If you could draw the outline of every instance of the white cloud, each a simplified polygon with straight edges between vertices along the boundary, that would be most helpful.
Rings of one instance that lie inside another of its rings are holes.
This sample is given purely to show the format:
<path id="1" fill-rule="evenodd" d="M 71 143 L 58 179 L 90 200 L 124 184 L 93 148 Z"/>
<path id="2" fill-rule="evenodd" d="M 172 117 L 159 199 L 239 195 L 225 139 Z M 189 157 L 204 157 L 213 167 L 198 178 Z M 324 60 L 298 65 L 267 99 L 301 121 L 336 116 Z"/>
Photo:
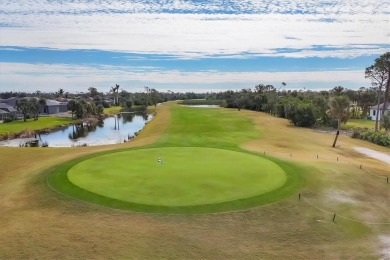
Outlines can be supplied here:
<path id="1" fill-rule="evenodd" d="M 8 0 L 2 7 L 3 11 L 0 15 L 0 20 L 8 27 L 0 27 L 0 46 L 42 47 L 64 49 L 88 49 L 113 50 L 137 53 L 153 53 L 177 55 L 186 58 L 194 58 L 217 54 L 226 54 L 257 53 L 273 55 L 278 48 L 288 48 L 309 50 L 298 54 L 304 57 L 313 56 L 325 57 L 328 55 L 342 58 L 362 55 L 366 55 L 366 51 L 354 47 L 350 50 L 324 51 L 309 51 L 314 46 L 345 46 L 374 44 L 381 45 L 389 45 L 389 17 L 386 11 L 390 6 L 388 1 L 360 0 L 339 1 L 334 0 L 256 1 L 233 1 L 228 6 L 222 1 L 208 1 L 207 4 L 196 1 L 156 1 L 152 4 L 146 4 L 142 1 L 90 1 L 86 4 L 80 2 L 63 4 L 62 1 L 29 1 L 17 3 Z M 295 57 L 296 53 L 286 53 L 280 55 Z M 178 14 L 177 10 L 189 12 L 191 14 Z M 227 10 L 231 9 L 232 14 L 222 14 Z M 382 49 L 374 50 L 375 54 L 380 54 Z M 217 14 L 207 14 L 206 11 L 217 12 Z"/>
<path id="2" fill-rule="evenodd" d="M 63 49 L 88 49 L 105 50 L 141 54 L 129 57 L 134 63 L 138 59 L 146 59 L 142 54 L 167 54 L 179 59 L 198 59 L 209 56 L 224 58 L 241 58 L 269 56 L 302 58 L 309 57 L 321 57 L 348 58 L 366 55 L 380 55 L 389 49 L 389 1 L 365 0 L 293 0 L 289 1 L 281 0 L 212 0 L 208 1 L 168 0 L 154 1 L 132 0 L 83 1 L 37 0 L 18 1 L 14 0 L 2 0 L 0 14 L 0 49 L 13 51 L 12 47 L 29 47 Z M 102 66 L 98 67 L 38 64 L 10 63 L 0 63 L 0 87 L 1 91 L 18 89 L 26 91 L 51 91 L 60 87 L 69 91 L 86 91 L 92 84 L 107 91 L 113 83 L 137 85 L 150 84 L 170 85 L 183 89 L 181 86 L 212 84 L 217 88 L 228 86 L 246 87 L 261 83 L 270 83 L 280 81 L 288 82 L 289 86 L 312 83 L 336 85 L 349 84 L 353 86 L 370 86 L 362 71 L 356 71 L 346 68 L 340 71 L 296 72 L 229 72 L 207 71 L 189 72 L 167 71 L 154 67 L 122 67 Z"/>

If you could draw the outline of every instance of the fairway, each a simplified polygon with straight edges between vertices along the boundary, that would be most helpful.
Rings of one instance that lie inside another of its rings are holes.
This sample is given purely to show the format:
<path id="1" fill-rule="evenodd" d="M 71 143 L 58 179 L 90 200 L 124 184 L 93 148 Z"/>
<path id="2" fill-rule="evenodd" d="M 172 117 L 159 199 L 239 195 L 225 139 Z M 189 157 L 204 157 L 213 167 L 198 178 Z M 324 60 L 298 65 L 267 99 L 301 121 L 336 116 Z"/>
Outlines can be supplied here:
<path id="1" fill-rule="evenodd" d="M 164 206 L 188 206 L 226 202 L 255 196 L 269 192 L 282 186 L 286 180 L 286 175 L 283 169 L 273 162 L 264 158 L 246 153 L 220 149 L 192 147 L 170 147 L 168 148 L 158 148 L 142 149 L 111 153 L 91 158 L 74 165 L 68 172 L 68 178 L 74 184 L 88 191 L 107 197 L 123 201 L 141 204 Z M 158 158 L 162 158 L 162 163 L 158 163 Z"/>
<path id="2" fill-rule="evenodd" d="M 57 167 L 47 178 L 49 186 L 62 194 L 87 202 L 113 208 L 141 212 L 180 214 L 190 214 L 220 212 L 244 209 L 276 202 L 286 198 L 297 192 L 303 183 L 300 167 L 285 161 L 249 152 L 237 147 L 238 143 L 251 139 L 259 135 L 253 128 L 253 123 L 247 118 L 230 113 L 226 116 L 226 111 L 219 109 L 203 109 L 173 106 L 170 111 L 172 116 L 170 124 L 162 134 L 158 142 L 151 146 L 103 152 L 82 157 L 69 161 Z M 160 157 L 163 163 L 157 162 Z"/>

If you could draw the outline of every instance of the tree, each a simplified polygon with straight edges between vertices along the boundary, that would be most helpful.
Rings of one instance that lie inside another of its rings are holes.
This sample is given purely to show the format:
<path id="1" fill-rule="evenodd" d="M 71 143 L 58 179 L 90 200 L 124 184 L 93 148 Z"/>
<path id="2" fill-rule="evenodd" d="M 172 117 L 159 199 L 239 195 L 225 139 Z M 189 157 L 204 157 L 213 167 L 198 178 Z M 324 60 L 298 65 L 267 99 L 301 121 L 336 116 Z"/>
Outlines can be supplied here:
<path id="1" fill-rule="evenodd" d="M 130 110 L 132 108 L 133 104 L 133 100 L 132 99 L 128 99 L 125 101 L 125 105 L 128 110 Z"/>
<path id="2" fill-rule="evenodd" d="M 153 104 L 156 108 L 158 101 L 159 103 L 159 92 L 155 89 L 149 89 L 150 94 L 151 98 L 152 105 Z"/>
<path id="3" fill-rule="evenodd" d="M 345 96 L 341 95 L 341 96 L 334 96 L 330 103 L 330 113 L 337 121 L 337 131 L 335 139 L 333 143 L 332 147 L 335 147 L 338 138 L 341 122 L 346 122 L 348 119 L 349 99 Z"/>
<path id="4" fill-rule="evenodd" d="M 60 88 L 57 93 L 57 97 L 62 97 L 64 93 L 64 90 L 61 88 Z"/>
<path id="5" fill-rule="evenodd" d="M 77 109 L 77 104 L 78 102 L 76 100 L 72 99 L 73 100 L 69 100 L 67 106 L 68 110 L 70 110 L 72 115 L 72 119 Z"/>
<path id="6" fill-rule="evenodd" d="M 111 87 L 110 93 L 111 92 L 112 92 L 114 96 L 114 105 L 117 106 L 119 105 L 119 97 L 118 99 L 119 89 L 120 85 L 116 84 L 114 85 L 116 86 Z"/>
<path id="7" fill-rule="evenodd" d="M 376 59 L 374 64 L 373 66 L 379 71 L 386 75 L 386 86 L 384 96 L 384 105 L 382 109 L 382 117 L 385 113 L 385 111 L 387 107 L 388 102 L 389 102 L 390 82 L 390 52 L 387 52 L 383 54 L 378 58 Z M 379 109 L 378 112 L 379 114 Z"/>
<path id="8" fill-rule="evenodd" d="M 40 104 L 38 99 L 37 98 L 33 98 L 29 100 L 30 110 L 31 114 L 35 121 L 38 120 L 39 114 L 39 108 Z"/>
<path id="9" fill-rule="evenodd" d="M 87 103 L 85 103 L 84 106 L 84 115 L 96 115 L 96 108 L 94 104 L 92 103 L 93 104 Z"/>
<path id="10" fill-rule="evenodd" d="M 295 120 L 294 125 L 300 126 L 303 127 L 310 127 L 314 125 L 316 121 L 316 119 L 314 111 L 315 111 L 314 107 L 311 103 L 301 102 L 300 102 L 297 108 L 295 115 Z"/>
<path id="11" fill-rule="evenodd" d="M 79 117 L 79 119 L 84 117 L 86 113 L 86 109 L 84 103 L 85 102 L 80 101 L 78 102 L 76 102 L 75 109 L 76 107 L 75 112 L 75 114 L 78 119 Z"/>
<path id="12" fill-rule="evenodd" d="M 377 87 L 378 94 L 377 99 L 377 109 L 376 118 L 375 129 L 376 133 L 379 129 L 378 128 L 380 104 L 382 92 L 382 89 L 386 82 L 387 82 L 387 84 L 385 94 L 385 98 L 388 98 L 389 81 L 388 80 L 389 76 L 389 72 L 387 71 L 386 70 L 386 56 L 387 58 L 387 63 L 390 55 L 390 53 L 388 52 L 386 53 L 375 60 L 375 64 L 370 66 L 366 68 L 365 73 L 365 77 L 370 79 L 374 87 Z M 385 103 L 387 104 L 387 102 L 385 99 Z"/>
<path id="13" fill-rule="evenodd" d="M 374 88 L 367 88 L 361 87 L 357 92 L 357 104 L 362 110 L 362 115 L 361 113 L 362 118 L 368 117 L 367 116 L 369 108 L 370 107 L 374 105 L 377 99 L 377 94 Z"/>
<path id="14" fill-rule="evenodd" d="M 91 87 L 89 88 L 88 89 L 89 93 L 90 91 L 90 96 L 93 98 L 99 94 L 96 88 L 95 87 Z"/>
<path id="15" fill-rule="evenodd" d="M 387 131 L 390 131 L 390 113 L 385 113 L 387 114 L 383 115 L 381 119 L 383 128 Z"/>
<path id="16" fill-rule="evenodd" d="M 343 89 L 345 88 L 341 86 L 337 86 L 333 88 L 332 91 L 332 92 L 334 96 L 338 96 L 342 95 L 345 89 Z"/>
<path id="17" fill-rule="evenodd" d="M 23 98 L 16 101 L 16 107 L 19 113 L 21 113 L 23 117 L 24 121 L 25 123 L 27 118 L 27 117 L 30 112 L 30 107 L 31 109 L 30 102 L 25 98 Z"/>
<path id="18" fill-rule="evenodd" d="M 96 106 L 96 114 L 98 115 L 102 115 L 104 113 L 104 109 L 103 105 L 100 104 Z"/>

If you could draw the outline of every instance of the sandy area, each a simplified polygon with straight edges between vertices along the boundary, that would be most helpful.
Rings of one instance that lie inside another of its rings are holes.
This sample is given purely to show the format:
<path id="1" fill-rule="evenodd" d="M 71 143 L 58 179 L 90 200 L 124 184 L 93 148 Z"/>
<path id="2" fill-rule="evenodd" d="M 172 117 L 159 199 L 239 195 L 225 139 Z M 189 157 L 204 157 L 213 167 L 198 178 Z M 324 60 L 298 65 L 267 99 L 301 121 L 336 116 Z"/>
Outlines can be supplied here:
<path id="1" fill-rule="evenodd" d="M 358 147 L 354 147 L 355 150 L 370 157 L 374 158 L 383 162 L 390 164 L 390 154 L 388 154 L 376 151 L 368 148 Z"/>
<path id="2" fill-rule="evenodd" d="M 380 259 L 390 259 L 390 235 L 383 235 L 379 237 L 379 238 L 382 244 L 381 257 L 384 257 Z"/>

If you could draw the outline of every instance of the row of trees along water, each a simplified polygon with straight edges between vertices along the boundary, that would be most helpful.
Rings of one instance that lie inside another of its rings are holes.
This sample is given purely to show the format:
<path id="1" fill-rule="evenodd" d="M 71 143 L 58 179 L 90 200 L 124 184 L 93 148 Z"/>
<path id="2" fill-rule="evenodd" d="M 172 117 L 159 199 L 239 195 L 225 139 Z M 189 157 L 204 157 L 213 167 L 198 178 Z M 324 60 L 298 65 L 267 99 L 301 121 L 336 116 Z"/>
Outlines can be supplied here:
<path id="1" fill-rule="evenodd" d="M 112 106 L 121 106 L 123 111 L 145 112 L 148 106 L 155 106 L 159 103 L 175 100 L 204 99 L 208 97 L 208 93 L 201 93 L 189 92 L 183 93 L 170 91 L 160 92 L 153 88 L 145 87 L 143 92 L 129 92 L 122 88 L 117 83 L 108 93 L 100 92 L 94 87 L 89 87 L 87 92 L 70 93 L 61 88 L 55 92 L 45 92 L 37 91 L 32 93 L 20 92 L 4 92 L 0 93 L 0 98 L 7 99 L 13 97 L 17 97 L 16 106 L 19 113 L 25 120 L 29 118 L 33 118 L 38 121 L 39 115 L 39 108 L 46 105 L 46 100 L 50 99 L 54 100 L 67 102 L 67 107 L 73 117 L 79 119 L 92 116 L 99 116 L 104 112 L 104 108 L 108 108 Z"/>

